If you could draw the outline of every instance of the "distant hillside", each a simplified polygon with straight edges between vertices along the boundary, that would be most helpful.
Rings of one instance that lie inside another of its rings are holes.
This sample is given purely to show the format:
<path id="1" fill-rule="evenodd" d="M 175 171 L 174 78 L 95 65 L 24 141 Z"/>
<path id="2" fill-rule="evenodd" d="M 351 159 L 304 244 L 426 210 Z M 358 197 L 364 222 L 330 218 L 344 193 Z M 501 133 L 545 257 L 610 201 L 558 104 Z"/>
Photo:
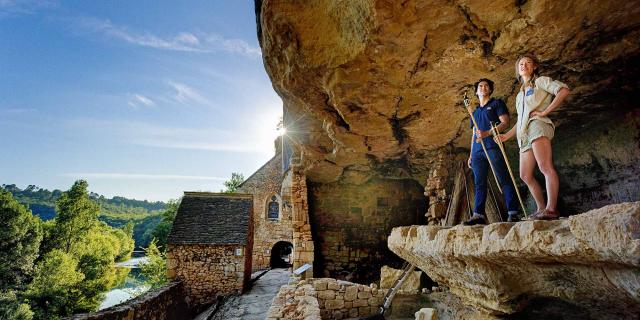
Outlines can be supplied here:
<path id="1" fill-rule="evenodd" d="M 155 202 L 143 201 L 116 196 L 110 199 L 95 193 L 90 193 L 90 197 L 98 203 L 101 209 L 99 219 L 105 222 L 110 226 L 119 228 L 124 226 L 130 222 L 134 223 L 134 236 L 136 247 L 146 247 L 149 243 L 151 239 L 151 233 L 161 219 L 160 212 L 166 209 L 167 204 L 159 201 Z M 43 220 L 50 220 L 54 218 L 56 214 L 55 207 L 55 201 L 62 195 L 62 191 L 57 189 L 52 191 L 40 188 L 34 185 L 30 185 L 23 190 L 19 188 L 14 184 L 3 184 L 1 188 L 11 192 L 16 200 L 23 204 L 27 205 L 32 212 Z"/>

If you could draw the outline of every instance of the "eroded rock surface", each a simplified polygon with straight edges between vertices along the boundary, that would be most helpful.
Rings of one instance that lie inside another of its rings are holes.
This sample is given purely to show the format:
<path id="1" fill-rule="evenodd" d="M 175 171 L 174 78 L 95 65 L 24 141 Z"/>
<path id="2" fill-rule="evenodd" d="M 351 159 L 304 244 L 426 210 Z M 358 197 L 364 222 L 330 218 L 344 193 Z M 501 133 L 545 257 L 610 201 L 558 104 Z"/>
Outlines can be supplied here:
<path id="1" fill-rule="evenodd" d="M 640 43 L 640 6 L 638 1 L 524 1 L 500 0 L 488 2 L 477 0 L 450 1 L 438 0 L 392 1 L 379 0 L 321 1 L 295 1 L 265 0 L 257 2 L 260 21 L 259 34 L 266 68 L 276 90 L 283 98 L 292 134 L 303 145 L 311 172 L 323 172 L 317 176 L 335 180 L 339 178 L 343 170 L 360 172 L 376 169 L 383 174 L 424 176 L 432 151 L 446 145 L 467 146 L 469 137 L 460 133 L 467 129 L 467 115 L 461 105 L 461 94 L 479 77 L 490 77 L 496 81 L 495 95 L 507 98 L 511 106 L 517 89 L 514 77 L 514 60 L 522 52 L 533 52 L 541 58 L 545 73 L 569 84 L 573 90 L 572 100 L 555 118 L 561 123 L 574 116 L 611 107 L 612 101 L 621 108 L 639 84 L 633 75 L 637 74 Z M 401 171 L 385 172 L 384 165 L 395 160 Z"/>
<path id="2" fill-rule="evenodd" d="M 608 157 L 617 149 L 636 150 L 639 133 L 637 121 L 627 120 L 640 114 L 635 94 L 640 88 L 637 75 L 640 68 L 640 1 L 623 2 L 602 0 L 542 1 L 420 0 L 394 1 L 383 0 L 315 1 L 257 0 L 258 30 L 265 66 L 275 89 L 284 101 L 284 121 L 300 162 L 311 181 L 322 183 L 341 181 L 360 184 L 372 177 L 411 178 L 426 186 L 430 175 L 439 170 L 438 155 L 447 154 L 446 164 L 451 164 L 456 154 L 465 153 L 469 143 L 468 115 L 462 106 L 461 97 L 464 90 L 473 95 L 472 83 L 483 76 L 496 81 L 494 96 L 504 98 L 515 116 L 514 98 L 519 87 L 514 78 L 514 63 L 517 56 L 526 52 L 535 53 L 541 60 L 543 73 L 566 83 L 573 89 L 569 100 L 551 116 L 558 128 L 556 139 L 562 148 L 581 151 L 556 157 L 557 162 L 570 164 L 559 169 L 561 179 L 571 176 L 575 180 L 565 184 L 571 194 L 566 200 L 568 210 L 584 210 L 582 189 L 588 188 L 595 202 L 608 204 L 620 197 L 610 189 L 623 189 L 619 201 L 635 201 L 640 193 L 636 179 L 640 170 L 633 158 L 639 153 L 630 151 L 618 157 Z M 613 183 L 598 173 L 575 173 L 575 158 L 594 158 L 606 168 L 625 168 L 617 179 L 635 181 L 628 183 Z M 590 131 L 591 126 L 603 122 L 626 123 L 632 131 L 622 131 L 614 125 L 610 130 L 613 136 L 626 133 L 626 138 L 613 141 L 606 133 Z M 612 141 L 603 153 L 591 153 L 589 148 L 594 140 L 603 139 Z M 577 132 L 585 138 L 576 142 L 568 137 Z M 515 142 L 508 145 L 514 151 Z"/>
<path id="3" fill-rule="evenodd" d="M 559 221 L 526 221 L 515 224 L 499 223 L 481 227 L 470 227 L 458 226 L 451 228 L 427 226 L 396 227 L 388 240 L 389 248 L 404 259 L 416 265 L 438 283 L 447 287 L 465 303 L 491 314 L 511 314 L 525 308 L 529 301 L 546 298 L 559 299 L 579 306 L 589 311 L 593 319 L 635 319 L 640 312 L 640 201 L 607 206 Z"/>

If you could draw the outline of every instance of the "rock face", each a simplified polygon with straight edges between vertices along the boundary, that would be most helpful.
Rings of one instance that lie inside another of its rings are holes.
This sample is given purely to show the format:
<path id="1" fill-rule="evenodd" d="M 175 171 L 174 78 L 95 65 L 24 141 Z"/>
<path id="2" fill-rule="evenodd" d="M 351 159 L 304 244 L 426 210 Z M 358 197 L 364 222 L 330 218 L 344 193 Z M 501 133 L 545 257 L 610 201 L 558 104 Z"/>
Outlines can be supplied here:
<path id="1" fill-rule="evenodd" d="M 640 311 L 640 201 L 607 206 L 559 221 L 528 221 L 515 224 L 503 223 L 492 224 L 484 227 L 469 227 L 457 226 L 449 229 L 429 226 L 398 227 L 394 229 L 387 243 L 391 250 L 406 260 L 416 265 L 441 285 L 446 286 L 464 302 L 491 314 L 501 315 L 514 313 L 526 308 L 528 301 L 544 298 L 559 299 L 586 309 L 594 319 L 635 319 Z"/>
<path id="2" fill-rule="evenodd" d="M 311 181 L 322 183 L 341 181 L 363 183 L 372 177 L 411 178 L 426 186 L 428 177 L 438 168 L 438 155 L 446 153 L 450 164 L 457 154 L 468 152 L 469 138 L 468 116 L 461 103 L 462 93 L 466 91 L 473 97 L 472 84 L 481 77 L 492 78 L 496 84 L 494 96 L 505 99 L 515 120 L 514 98 L 519 87 L 514 76 L 514 62 L 518 55 L 529 51 L 540 57 L 542 73 L 567 83 L 573 89 L 570 99 L 551 116 L 558 128 L 555 141 L 566 150 L 578 150 L 580 154 L 566 152 L 553 160 L 567 165 L 559 168 L 560 178 L 571 177 L 575 180 L 563 185 L 571 196 L 563 200 L 571 210 L 585 210 L 583 190 L 587 189 L 598 204 L 636 200 L 640 194 L 636 177 L 640 175 L 640 167 L 636 164 L 639 133 L 637 119 L 639 107 L 634 95 L 640 88 L 637 76 L 640 66 L 640 4 L 637 0 L 625 2 L 598 0 L 555 1 L 473 0 L 448 1 L 442 0 L 389 1 L 385 0 L 316 1 L 256 0 L 258 30 L 265 66 L 275 89 L 284 101 L 284 121 L 304 170 Z M 616 171 L 615 183 L 598 172 L 590 174 L 589 169 Z M 614 123 L 606 132 L 589 130 L 604 121 Z M 594 140 L 605 140 L 603 152 L 590 152 Z M 579 167 L 586 160 L 598 163 L 596 167 Z M 573 132 L 579 132 L 583 140 L 573 139 Z M 619 150 L 631 150 L 610 157 Z"/>

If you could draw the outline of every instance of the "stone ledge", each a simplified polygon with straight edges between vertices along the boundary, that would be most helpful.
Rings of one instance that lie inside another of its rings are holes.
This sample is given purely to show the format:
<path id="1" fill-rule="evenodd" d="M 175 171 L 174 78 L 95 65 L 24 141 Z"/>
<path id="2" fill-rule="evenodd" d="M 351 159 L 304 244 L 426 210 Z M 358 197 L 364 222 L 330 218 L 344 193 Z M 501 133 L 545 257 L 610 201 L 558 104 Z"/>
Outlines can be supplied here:
<path id="1" fill-rule="evenodd" d="M 640 312 L 640 213 L 640 202 L 611 205 L 558 221 L 526 221 L 515 224 L 503 223 L 472 227 L 457 226 L 452 228 L 425 226 L 396 227 L 388 239 L 389 248 L 401 257 L 417 266 L 440 284 L 448 287 L 466 303 L 493 314 L 509 314 L 520 310 L 528 299 L 536 297 L 553 297 L 574 303 L 594 313 L 621 318 L 629 317 Z"/>
<path id="2" fill-rule="evenodd" d="M 66 319 L 73 320 L 107 320 L 124 319 L 137 320 L 156 319 L 179 320 L 190 314 L 188 307 L 184 298 L 183 287 L 183 283 L 179 281 L 175 281 L 166 285 L 148 292 L 139 297 L 97 312 L 74 315 Z"/>

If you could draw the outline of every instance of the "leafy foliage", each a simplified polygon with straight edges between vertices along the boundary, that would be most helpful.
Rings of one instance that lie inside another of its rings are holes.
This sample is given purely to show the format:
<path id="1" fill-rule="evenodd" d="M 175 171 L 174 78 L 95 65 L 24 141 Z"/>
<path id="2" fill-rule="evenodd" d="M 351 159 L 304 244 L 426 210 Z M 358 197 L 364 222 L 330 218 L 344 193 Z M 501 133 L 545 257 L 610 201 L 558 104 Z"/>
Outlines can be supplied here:
<path id="1" fill-rule="evenodd" d="M 152 239 L 153 238 L 152 233 L 155 227 L 160 223 L 162 218 L 158 212 L 154 214 L 141 217 L 131 218 L 114 215 L 105 215 L 99 216 L 99 220 L 102 221 L 115 228 L 124 228 L 127 224 L 132 223 L 133 225 L 133 236 L 135 243 L 135 247 L 139 248 L 148 246 Z"/>
<path id="2" fill-rule="evenodd" d="M 244 177 L 243 174 L 239 173 L 233 172 L 231 178 L 223 183 L 225 185 L 226 189 L 221 192 L 228 193 L 232 193 L 236 192 L 238 188 L 243 181 L 244 181 Z"/>
<path id="3" fill-rule="evenodd" d="M 38 252 L 42 238 L 42 230 L 41 221 L 35 217 L 22 205 L 17 202 L 9 192 L 0 190 L 0 220 L 3 222 L 0 225 L 0 257 L 0 290 L 12 288 L 22 285 L 25 280 L 33 270 L 34 262 L 38 256 Z"/>
<path id="4" fill-rule="evenodd" d="M 100 205 L 102 213 L 136 213 L 147 214 L 153 211 L 158 211 L 165 208 L 165 203 L 159 201 L 155 202 L 150 202 L 146 200 L 137 200 L 116 196 L 110 199 L 98 194 L 92 192 L 88 196 Z M 32 204 L 37 204 L 53 208 L 55 203 L 62 194 L 62 191 L 57 189 L 52 191 L 40 188 L 34 185 L 30 185 L 23 190 L 19 188 L 14 184 L 3 184 L 2 189 L 11 192 L 18 201 L 31 207 Z"/>
<path id="5" fill-rule="evenodd" d="M 134 231 L 133 236 L 136 247 L 144 247 L 148 246 L 152 238 L 152 232 L 156 226 L 161 220 L 160 211 L 165 209 L 166 205 L 164 202 L 154 202 L 134 200 L 116 196 L 110 199 L 95 193 L 89 193 L 89 199 L 98 203 L 100 209 L 98 218 L 113 227 L 120 228 L 130 222 L 134 224 Z M 11 192 L 15 198 L 21 203 L 29 206 L 33 213 L 35 215 L 46 221 L 54 219 L 56 215 L 55 204 L 58 199 L 62 196 L 63 192 L 59 190 L 55 190 L 51 191 L 31 185 L 22 190 L 14 184 L 2 185 L 1 189 Z"/>
<path id="6" fill-rule="evenodd" d="M 181 200 L 172 200 L 167 204 L 167 208 L 162 214 L 162 221 L 157 225 L 152 233 L 152 235 L 156 241 L 156 245 L 160 248 L 161 251 L 166 251 L 167 239 L 178 211 L 179 206 Z"/>
<path id="7" fill-rule="evenodd" d="M 0 292 L 0 319 L 13 320 L 31 320 L 34 314 L 31 310 L 28 304 L 21 302 L 17 297 L 14 291 Z"/>
<path id="8" fill-rule="evenodd" d="M 148 261 L 140 266 L 141 274 L 145 277 L 146 281 L 152 288 L 156 288 L 162 286 L 168 282 L 167 275 L 166 257 L 164 253 L 160 251 L 154 239 L 150 244 L 145 250 Z"/>
<path id="9" fill-rule="evenodd" d="M 116 284 L 118 277 L 115 266 L 115 261 L 129 259 L 135 245 L 132 238 L 134 230 L 133 223 L 125 224 L 122 229 L 113 228 L 98 219 L 99 206 L 88 194 L 86 181 L 78 180 L 68 191 L 61 194 L 56 201 L 57 215 L 53 220 L 42 222 L 30 214 L 25 207 L 17 203 L 7 191 L 0 191 L 0 210 L 10 223 L 8 230 L 0 229 L 0 243 L 14 243 L 24 238 L 25 233 L 40 236 L 23 245 L 19 249 L 27 250 L 31 267 L 38 254 L 38 245 L 28 243 L 35 241 L 40 245 L 40 239 L 45 238 L 40 248 L 37 266 L 32 274 L 32 281 L 24 286 L 22 291 L 0 291 L 0 298 L 7 301 L 0 309 L 0 315 L 4 312 L 24 315 L 21 319 L 30 319 L 31 315 L 36 319 L 56 319 L 76 313 L 95 311 L 104 297 L 104 293 Z M 19 279 L 9 273 L 3 274 L 9 279 Z M 21 230 L 30 230 L 22 225 L 28 226 L 35 231 L 27 232 L 17 232 Z M 31 311 L 22 301 L 23 297 L 31 306 Z M 12 260 L 8 260 L 10 266 L 16 263 Z M 18 255 L 21 250 L 13 250 Z M 10 258 L 19 261 L 20 257 Z M 3 235 L 9 240 L 4 241 Z"/>
<path id="10" fill-rule="evenodd" d="M 57 213 L 55 226 L 53 230 L 53 237 L 56 241 L 56 246 L 68 254 L 71 250 L 73 245 L 79 243 L 82 239 L 86 237 L 91 228 L 96 224 L 99 210 L 98 204 L 89 199 L 87 191 L 88 183 L 83 180 L 77 180 L 70 190 L 64 193 L 56 202 Z"/>
<path id="11" fill-rule="evenodd" d="M 26 295 L 31 302 L 37 319 L 54 319 L 64 316 L 73 314 L 75 310 L 74 305 L 74 299 L 78 294 L 77 288 L 79 284 L 84 278 L 84 274 L 77 270 L 78 262 L 73 256 L 61 250 L 55 249 L 45 255 L 36 268 L 35 276 L 32 283 L 28 287 Z"/>

